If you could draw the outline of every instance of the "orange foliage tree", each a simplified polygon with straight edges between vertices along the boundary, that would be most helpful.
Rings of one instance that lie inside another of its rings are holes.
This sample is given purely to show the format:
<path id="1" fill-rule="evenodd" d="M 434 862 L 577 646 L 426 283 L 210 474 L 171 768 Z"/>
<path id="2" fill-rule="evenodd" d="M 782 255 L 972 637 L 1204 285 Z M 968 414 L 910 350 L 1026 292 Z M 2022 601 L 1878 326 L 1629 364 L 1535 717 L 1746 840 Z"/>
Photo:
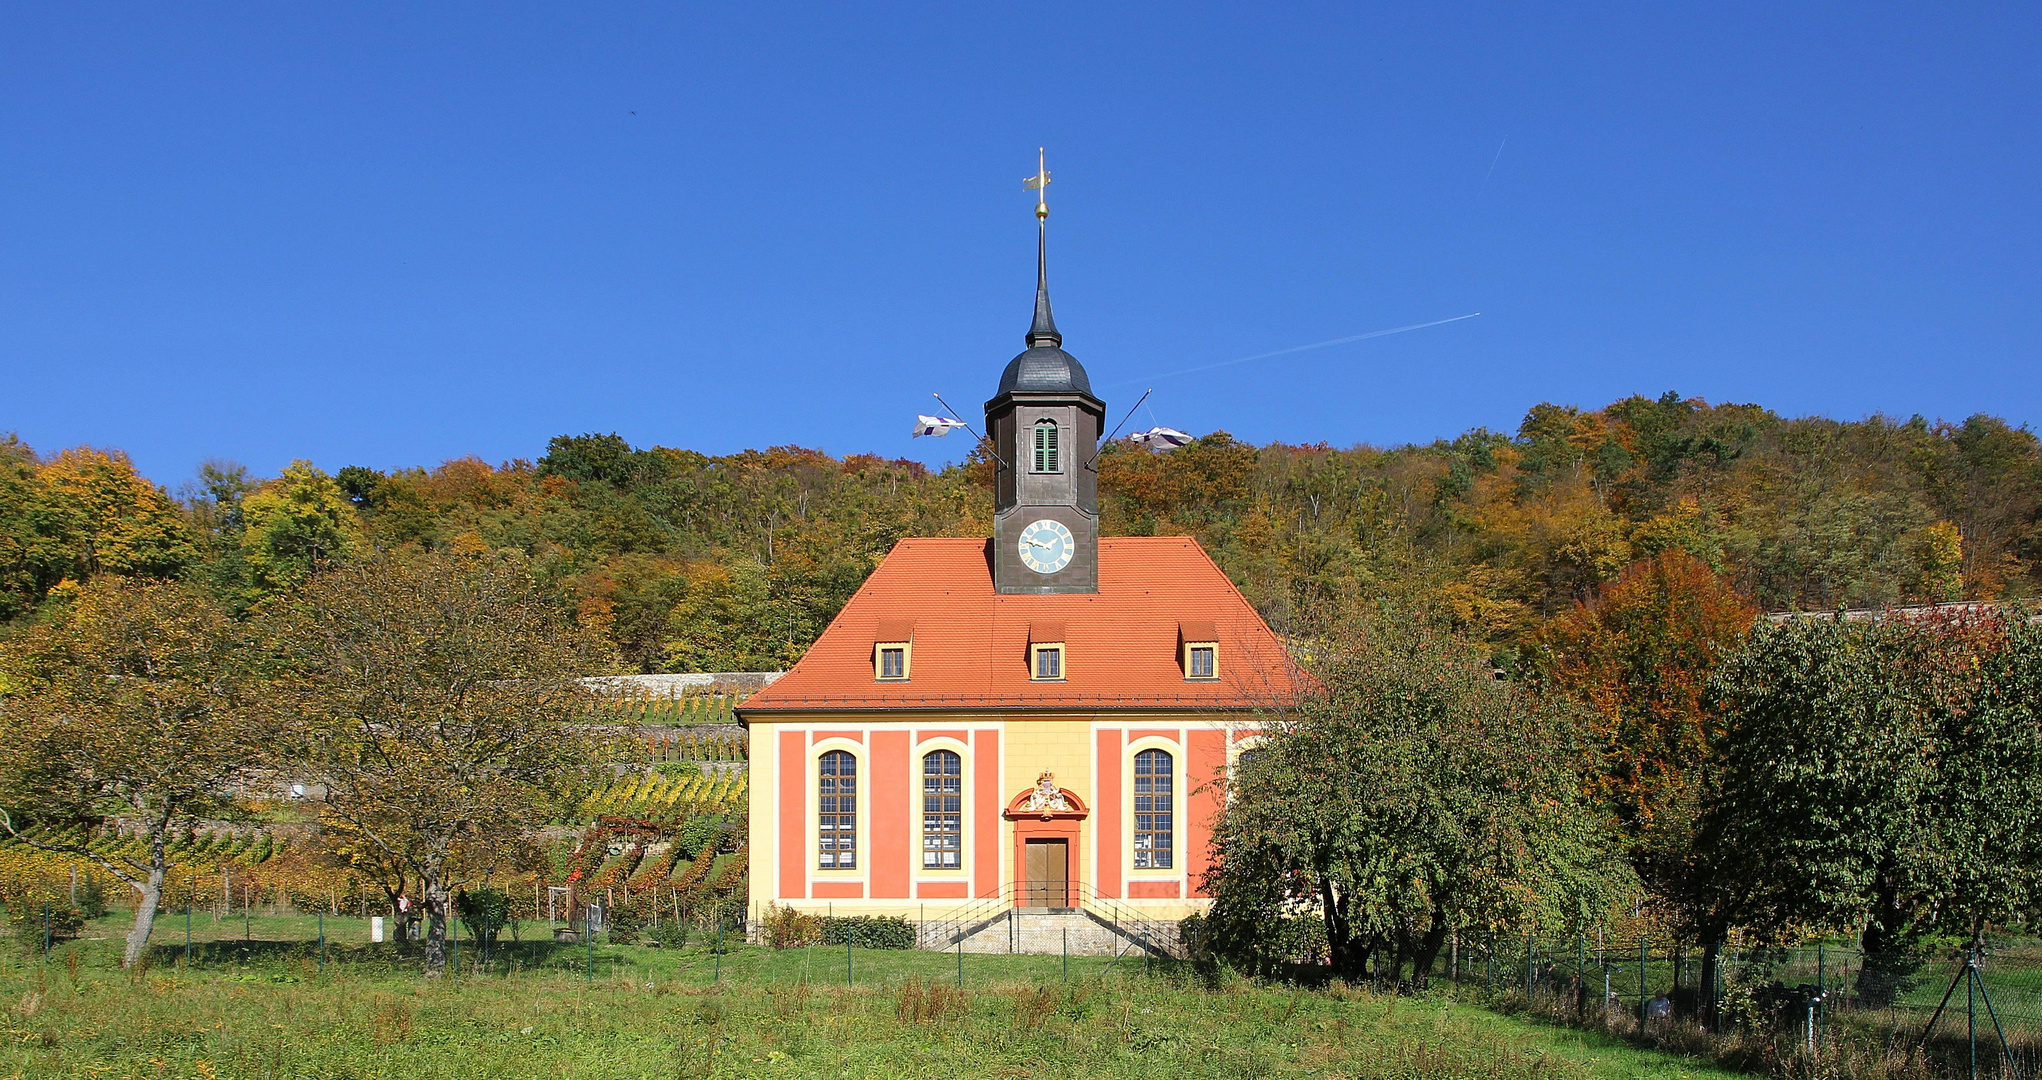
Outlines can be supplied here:
<path id="1" fill-rule="evenodd" d="M 1632 564 L 1583 603 L 1542 625 L 1535 635 L 1533 658 L 1555 687 L 1587 706 L 1603 767 L 1591 775 L 1590 792 L 1634 834 L 1651 828 L 1655 817 L 1686 798 L 1694 769 L 1706 758 L 1719 725 L 1703 702 L 1707 681 L 1723 654 L 1746 633 L 1758 613 L 1702 560 L 1682 549 L 1670 548 Z"/>

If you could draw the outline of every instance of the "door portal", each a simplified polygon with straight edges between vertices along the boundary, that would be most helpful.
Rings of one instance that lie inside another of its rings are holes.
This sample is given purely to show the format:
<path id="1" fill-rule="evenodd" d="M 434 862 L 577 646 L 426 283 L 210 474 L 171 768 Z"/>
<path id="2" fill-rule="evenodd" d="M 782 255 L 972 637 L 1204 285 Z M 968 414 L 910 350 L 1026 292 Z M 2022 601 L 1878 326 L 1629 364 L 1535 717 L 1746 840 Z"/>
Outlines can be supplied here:
<path id="1" fill-rule="evenodd" d="M 1025 844 L 1026 851 L 1022 906 L 1029 907 L 1061 908 L 1068 906 L 1068 842 L 1062 839 L 1028 839 Z"/>

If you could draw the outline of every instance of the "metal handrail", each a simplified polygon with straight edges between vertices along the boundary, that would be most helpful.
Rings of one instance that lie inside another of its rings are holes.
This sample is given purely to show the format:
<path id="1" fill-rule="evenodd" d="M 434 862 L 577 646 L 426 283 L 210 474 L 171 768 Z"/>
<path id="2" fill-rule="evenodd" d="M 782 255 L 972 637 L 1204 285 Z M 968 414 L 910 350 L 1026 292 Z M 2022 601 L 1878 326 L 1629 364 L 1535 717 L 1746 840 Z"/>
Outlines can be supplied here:
<path id="1" fill-rule="evenodd" d="M 1182 957 L 1183 943 L 1177 926 L 1169 921 L 1156 919 L 1123 903 L 1124 898 L 1106 897 L 1089 883 L 1075 881 L 1079 903 L 1076 909 L 1109 926 L 1117 935 L 1141 946 L 1148 954 Z M 971 899 L 934 920 L 925 920 L 917 926 L 917 945 L 924 948 L 950 948 L 1016 910 L 1014 901 L 1025 883 L 1009 880 L 986 894 Z"/>

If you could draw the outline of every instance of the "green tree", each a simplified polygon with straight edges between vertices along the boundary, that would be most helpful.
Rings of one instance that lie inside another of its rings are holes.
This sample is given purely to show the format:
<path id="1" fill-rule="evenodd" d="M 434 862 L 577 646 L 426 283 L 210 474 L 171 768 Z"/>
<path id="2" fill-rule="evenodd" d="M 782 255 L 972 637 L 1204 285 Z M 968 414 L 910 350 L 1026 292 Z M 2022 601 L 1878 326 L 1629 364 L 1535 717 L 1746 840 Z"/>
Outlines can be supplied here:
<path id="1" fill-rule="evenodd" d="M 501 854 L 553 818 L 607 759 L 590 721 L 593 699 L 574 679 L 592 668 L 592 646 L 557 602 L 533 582 L 525 566 L 492 558 L 420 553 L 401 557 L 385 554 L 335 568 L 309 579 L 288 607 L 269 616 L 280 674 L 274 699 L 293 730 L 297 757 L 326 790 L 320 812 L 369 865 L 418 884 L 425 894 L 427 972 L 442 972 L 452 891 L 495 864 Z"/>
<path id="2" fill-rule="evenodd" d="M 1351 979 L 1369 969 L 1395 977 L 1407 961 L 1421 982 L 1451 933 L 1521 927 L 1578 928 L 1610 908 L 1633 885 L 1603 819 L 1582 795 L 1585 760 L 1571 704 L 1495 679 L 1483 651 L 1462 640 L 1387 615 L 1373 620 L 1359 642 L 1326 657 L 1315 672 L 1321 684 L 1289 713 L 1272 717 L 1266 742 L 1240 765 L 1215 833 L 1216 858 L 1204 884 L 1215 900 L 1209 921 L 1213 945 L 1242 964 L 1266 964 L 1270 929 L 1281 914 L 1301 904 L 1323 919 L 1334 970 Z"/>
<path id="3" fill-rule="evenodd" d="M 202 463 L 194 480 L 181 493 L 188 519 L 198 537 L 200 554 L 186 575 L 236 612 L 244 612 L 254 599 L 244 547 L 246 521 L 242 502 L 257 486 L 246 467 L 232 461 L 210 460 Z"/>
<path id="4" fill-rule="evenodd" d="M 179 828 L 229 807 L 272 739 L 257 710 L 252 709 L 239 628 L 217 605 L 183 584 L 109 577 L 87 584 L 57 618 L 31 628 L 0 650 L 0 823 L 13 834 L 29 822 L 106 826 L 117 819 L 138 829 L 143 853 L 135 858 L 100 847 L 21 837 L 34 846 L 89 858 L 134 888 L 139 897 L 122 964 L 133 965 L 147 942 L 169 865 L 167 842 Z"/>
<path id="5" fill-rule="evenodd" d="M 1861 942 L 1872 964 L 1869 992 L 1891 995 L 1910 964 L 1904 955 L 1924 932 L 1975 934 L 1985 922 L 2007 920 L 2032 902 L 2038 870 L 2034 840 L 2042 798 L 2042 739 L 2033 722 L 2042 676 L 2033 626 L 2003 627 L 1997 620 L 1953 616 L 1868 620 L 1802 619 L 1760 627 L 1715 680 L 1726 718 L 1720 765 L 1707 793 L 1697 848 L 1723 926 L 1740 924 L 1763 931 L 1861 927 Z"/>
<path id="6" fill-rule="evenodd" d="M 0 623 L 10 620 L 33 608 L 41 600 L 45 586 L 41 585 L 35 539 L 38 526 L 38 496 L 34 453 L 12 433 L 0 437 Z"/>
<path id="7" fill-rule="evenodd" d="M 264 595 L 281 591 L 316 570 L 354 556 L 361 548 L 359 523 L 350 500 L 334 480 L 307 461 L 294 461 L 281 476 L 242 499 L 241 510 L 245 525 L 244 553 L 255 585 Z"/>

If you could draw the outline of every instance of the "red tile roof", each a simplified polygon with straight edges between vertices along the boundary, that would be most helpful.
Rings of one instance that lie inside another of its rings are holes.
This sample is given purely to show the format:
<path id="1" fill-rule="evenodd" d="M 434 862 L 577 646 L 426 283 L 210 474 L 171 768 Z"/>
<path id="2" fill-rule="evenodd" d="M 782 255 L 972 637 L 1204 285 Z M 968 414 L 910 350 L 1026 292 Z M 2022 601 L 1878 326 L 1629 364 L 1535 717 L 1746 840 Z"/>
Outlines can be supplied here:
<path id="1" fill-rule="evenodd" d="M 1117 538 L 1100 540 L 1099 590 L 1096 594 L 1000 595 L 993 590 L 985 539 L 915 538 L 899 542 L 800 661 L 785 676 L 746 700 L 739 712 L 899 709 L 1252 709 L 1286 702 L 1299 679 L 1281 642 L 1194 540 L 1187 538 Z M 1211 627 L 1218 646 L 1218 680 L 1186 680 L 1181 663 L 1181 626 Z M 1056 683 L 1029 680 L 1028 644 L 1059 623 L 1064 629 L 1066 679 Z M 881 682 L 874 678 L 873 645 L 912 623 L 910 679 Z"/>

